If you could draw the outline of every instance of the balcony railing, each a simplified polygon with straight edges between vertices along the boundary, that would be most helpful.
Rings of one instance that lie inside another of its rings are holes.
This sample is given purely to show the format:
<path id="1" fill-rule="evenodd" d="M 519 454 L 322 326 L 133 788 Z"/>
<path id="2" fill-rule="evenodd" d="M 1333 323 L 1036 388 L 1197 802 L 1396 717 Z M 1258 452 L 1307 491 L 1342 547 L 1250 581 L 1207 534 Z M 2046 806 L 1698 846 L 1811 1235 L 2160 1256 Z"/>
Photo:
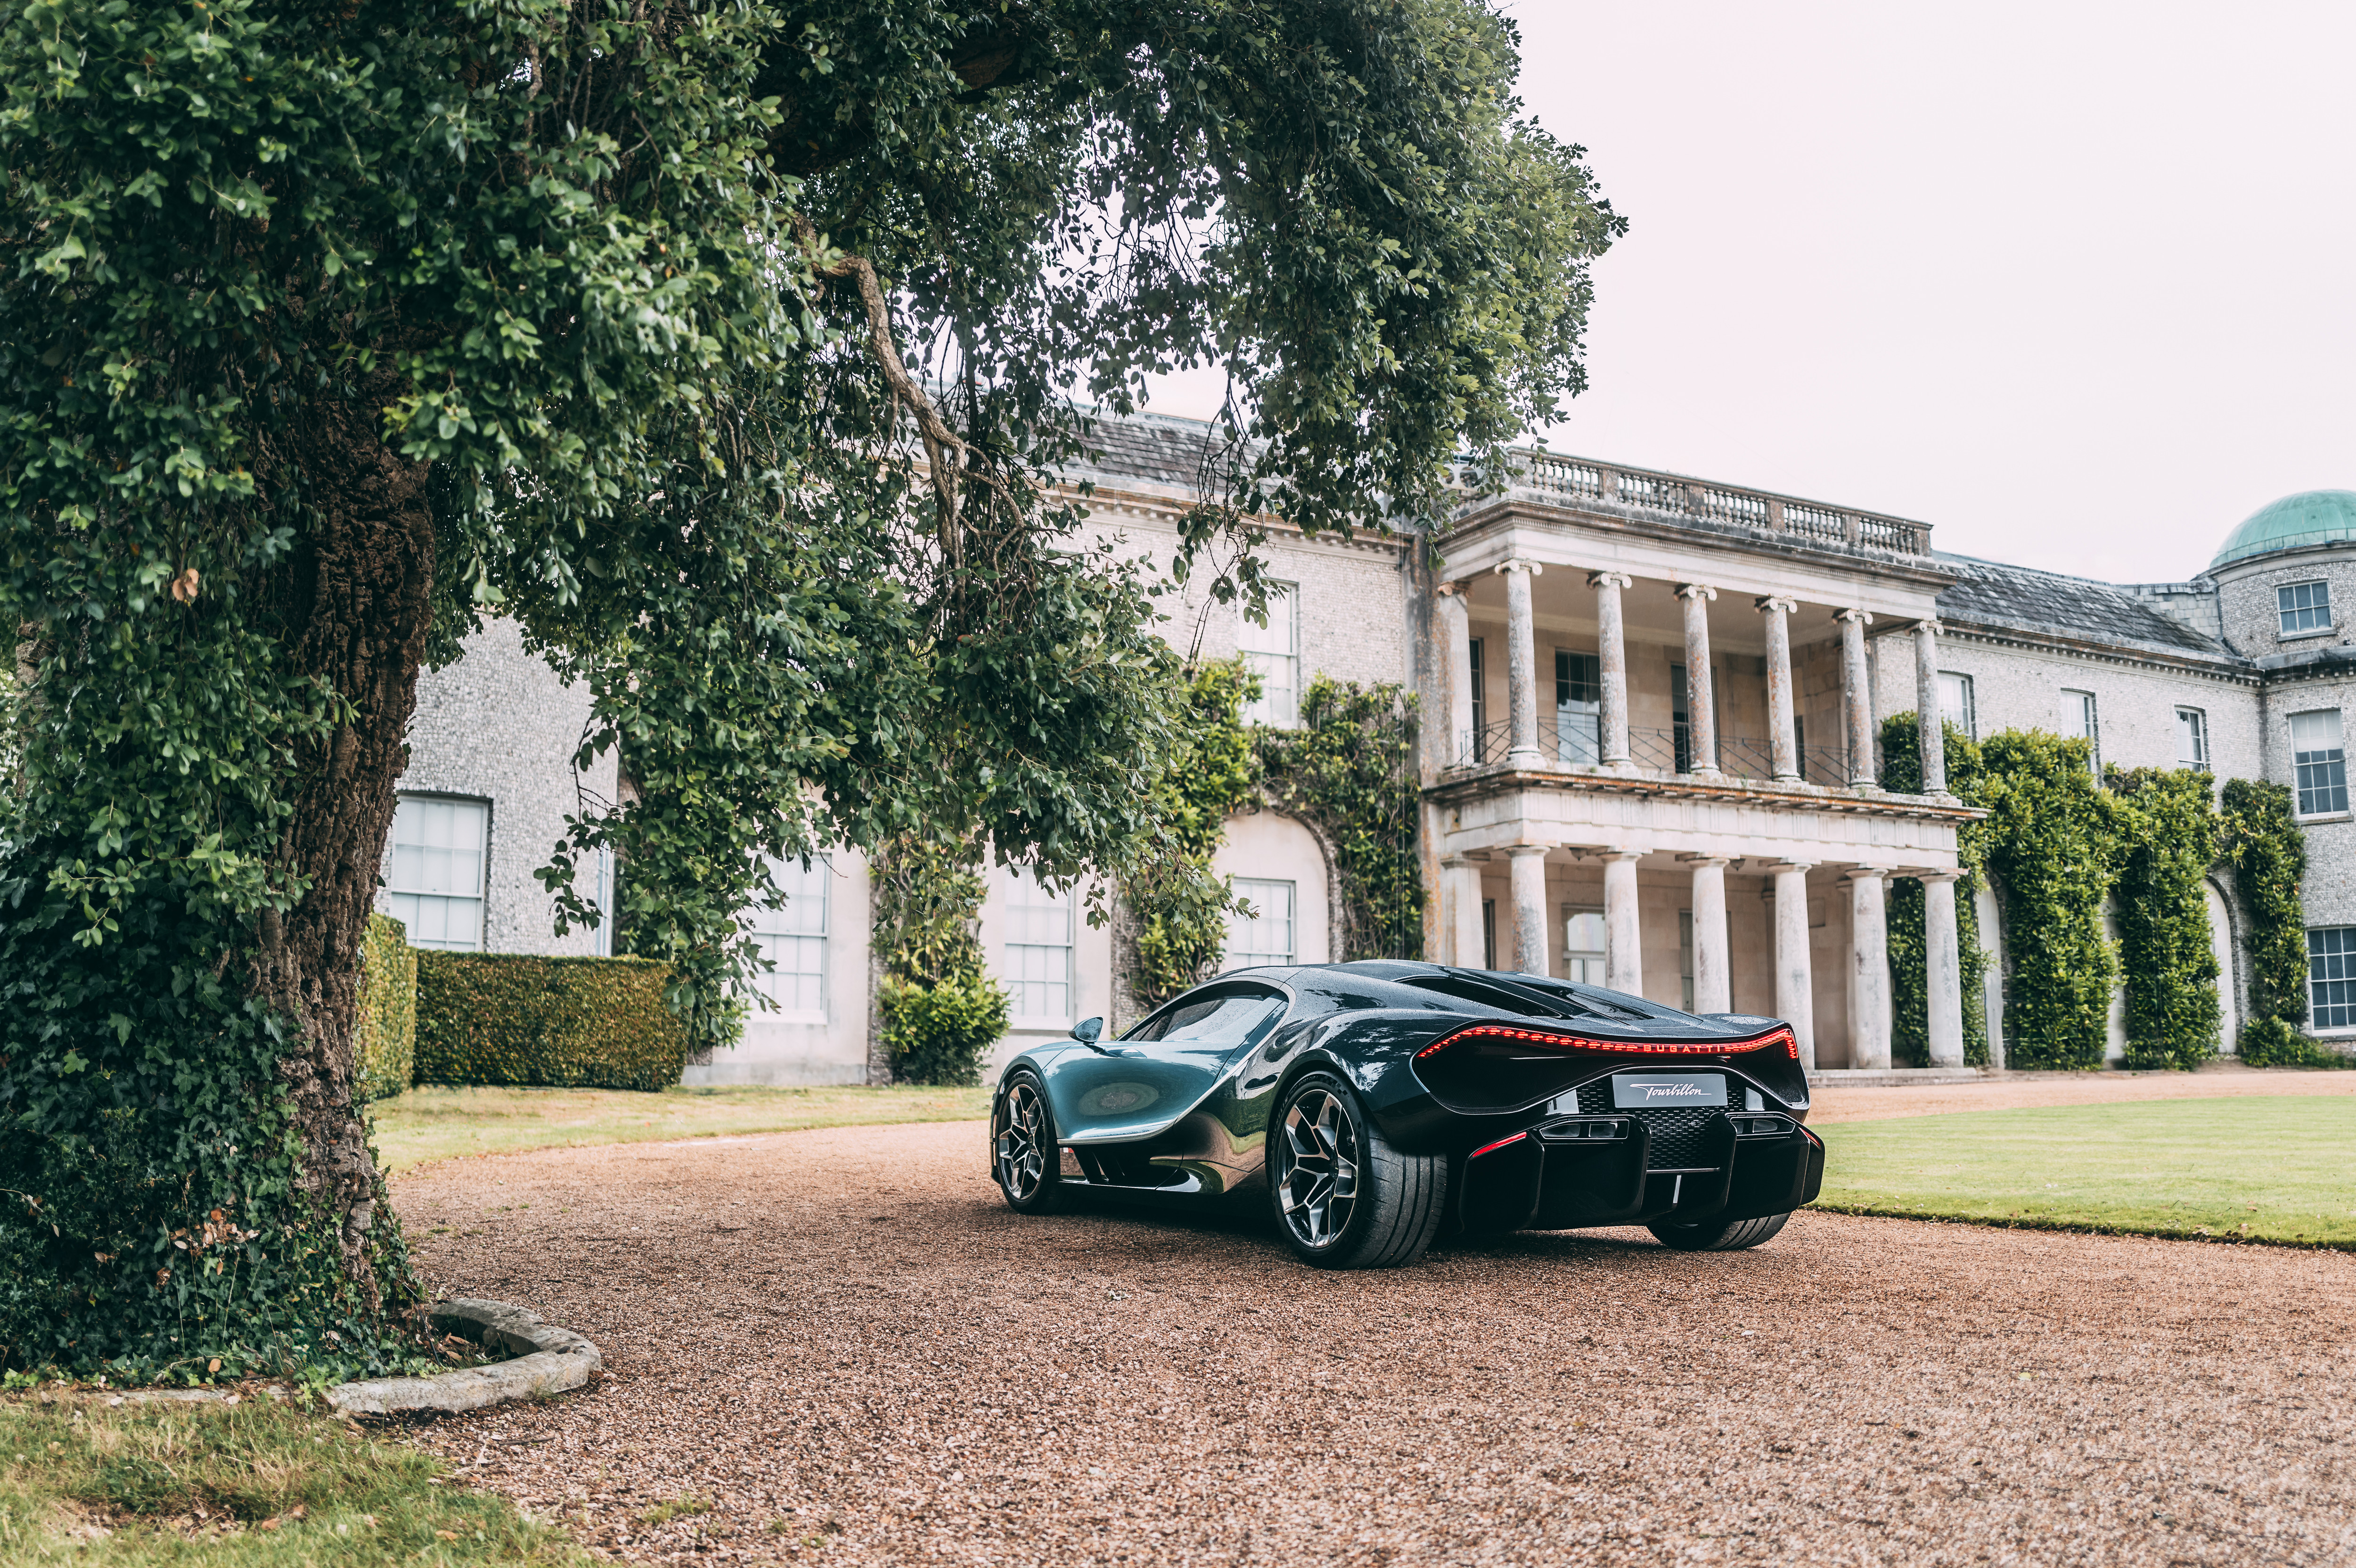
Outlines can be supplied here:
<path id="1" fill-rule="evenodd" d="M 1617 466 L 1549 453 L 1526 452 L 1515 454 L 1525 488 L 1568 500 L 1609 503 L 1665 516 L 1695 519 L 1765 534 L 1783 534 L 1824 545 L 1866 549 L 1922 556 L 1931 551 L 1931 529 L 1928 524 L 1655 472 Z"/>
<path id="2" fill-rule="evenodd" d="M 1540 717 L 1538 747 L 1550 766 L 1598 766 L 1601 762 L 1600 740 L 1593 721 Z M 1631 763 L 1644 772 L 1664 774 L 1690 774 L 1692 771 L 1688 727 L 1682 724 L 1665 729 L 1630 728 Z M 1718 742 L 1719 769 L 1726 775 L 1762 782 L 1773 780 L 1770 741 L 1751 737 L 1721 735 Z M 1802 746 L 1798 761 L 1804 783 L 1837 787 L 1848 784 L 1846 748 Z M 1456 765 L 1483 765 L 1504 762 L 1513 744 L 1510 721 L 1490 724 L 1472 735 Z"/>

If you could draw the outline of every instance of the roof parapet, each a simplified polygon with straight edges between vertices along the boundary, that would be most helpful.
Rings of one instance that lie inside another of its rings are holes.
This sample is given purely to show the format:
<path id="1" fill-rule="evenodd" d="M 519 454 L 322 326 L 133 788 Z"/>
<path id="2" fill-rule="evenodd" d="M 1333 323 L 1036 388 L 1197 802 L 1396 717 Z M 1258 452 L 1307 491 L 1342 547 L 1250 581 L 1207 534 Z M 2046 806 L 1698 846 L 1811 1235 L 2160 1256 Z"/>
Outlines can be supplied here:
<path id="1" fill-rule="evenodd" d="M 1932 525 L 1778 494 L 1571 456 L 1525 449 L 1511 453 L 1516 477 L 1510 492 L 1555 505 L 1599 506 L 1644 515 L 1704 522 L 1837 549 L 1863 549 L 1927 559 L 1932 553 Z"/>

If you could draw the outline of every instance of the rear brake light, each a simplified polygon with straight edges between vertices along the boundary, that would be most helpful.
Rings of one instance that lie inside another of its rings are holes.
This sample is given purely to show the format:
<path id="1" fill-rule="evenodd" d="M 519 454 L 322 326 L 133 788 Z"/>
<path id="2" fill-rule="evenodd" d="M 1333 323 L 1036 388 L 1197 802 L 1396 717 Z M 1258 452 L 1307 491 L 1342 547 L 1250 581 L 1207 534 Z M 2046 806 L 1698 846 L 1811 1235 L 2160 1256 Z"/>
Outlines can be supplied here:
<path id="1" fill-rule="evenodd" d="M 1415 1060 L 1420 1061 L 1460 1042 L 1481 1040 L 1508 1040 L 1556 1050 L 1647 1055 L 1731 1055 L 1782 1048 L 1794 1061 L 1800 1058 L 1795 1037 L 1788 1026 L 1780 1026 L 1761 1035 L 1728 1043 L 1688 1043 L 1612 1041 L 1499 1025 L 1475 1024 L 1456 1030 L 1419 1050 Z"/>

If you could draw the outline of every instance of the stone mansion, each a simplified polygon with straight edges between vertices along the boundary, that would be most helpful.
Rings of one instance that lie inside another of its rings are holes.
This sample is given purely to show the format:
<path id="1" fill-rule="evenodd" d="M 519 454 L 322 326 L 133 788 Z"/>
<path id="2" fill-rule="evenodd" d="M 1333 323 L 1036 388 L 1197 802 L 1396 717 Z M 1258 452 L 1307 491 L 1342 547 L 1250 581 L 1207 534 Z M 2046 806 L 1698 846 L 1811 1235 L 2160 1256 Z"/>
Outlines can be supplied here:
<path id="1" fill-rule="evenodd" d="M 1311 677 L 1405 683 L 1421 700 L 1426 957 L 1597 982 L 1696 1010 L 1767 1013 L 1791 1019 L 1815 1070 L 1888 1068 L 1892 1021 L 1883 910 L 1892 878 L 1924 884 L 1933 1065 L 1965 1060 L 1956 914 L 1956 829 L 1973 815 L 1945 793 L 1934 748 L 1918 795 L 1878 789 L 1874 739 L 1884 716 L 1933 708 L 1972 734 L 2035 728 L 2089 738 L 2101 764 L 2198 768 L 2291 785 L 2311 857 L 2305 885 L 2315 1037 L 2356 1042 L 2356 841 L 2344 765 L 2343 714 L 2356 686 L 2356 491 L 2317 491 L 2273 502 L 2228 532 L 2208 571 L 2189 582 L 2119 586 L 1938 551 L 1927 524 L 1677 475 L 1530 453 L 1508 492 L 1465 501 L 1426 551 L 1402 536 L 1312 540 L 1272 528 L 1268 575 L 1286 586 L 1264 629 L 1206 602 L 1183 603 L 1167 635 L 1211 657 L 1241 655 L 1263 679 L 1256 721 L 1287 726 Z M 613 798 L 615 777 L 576 778 L 569 764 L 588 706 L 496 624 L 453 666 L 424 675 L 380 900 L 422 945 L 536 952 L 600 952 L 605 933 L 554 937 L 548 898 L 532 878 L 578 797 Z M 851 1083 L 875 1077 L 865 863 L 851 850 L 780 872 L 787 907 L 749 916 L 775 968 L 740 1045 L 689 1070 L 689 1082 Z M 1015 1013 L 1001 1055 L 1090 1016 L 1124 1013 L 1112 936 L 1018 870 L 994 869 L 980 934 Z M 1331 850 L 1307 825 L 1269 808 L 1232 817 L 1217 860 L 1258 913 L 1231 930 L 1231 965 L 1324 961 L 1337 920 Z M 1091 482 L 1089 528 L 1151 560 L 1167 560 L 1202 462 L 1205 426 L 1150 414 L 1108 425 L 1071 480 Z M 2246 1009 L 2245 923 L 2228 880 L 2208 889 L 2228 1051 Z M 2005 1061 L 2002 958 L 1983 975 L 1991 1061 Z M 2001 955 L 1997 901 L 1979 891 L 1983 945 Z"/>

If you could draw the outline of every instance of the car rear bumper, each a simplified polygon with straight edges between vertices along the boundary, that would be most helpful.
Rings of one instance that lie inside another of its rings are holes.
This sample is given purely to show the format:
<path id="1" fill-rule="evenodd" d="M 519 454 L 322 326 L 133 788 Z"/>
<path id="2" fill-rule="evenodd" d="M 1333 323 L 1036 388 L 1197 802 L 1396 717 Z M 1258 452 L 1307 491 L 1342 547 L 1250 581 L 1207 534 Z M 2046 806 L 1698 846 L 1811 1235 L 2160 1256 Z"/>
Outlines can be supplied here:
<path id="1" fill-rule="evenodd" d="M 1458 1218 L 1466 1230 L 1478 1232 L 1716 1220 L 1729 1221 L 1789 1211 L 1813 1200 L 1821 1189 L 1825 1154 L 1821 1139 L 1790 1117 L 1780 1114 L 1714 1111 L 1558 1115 L 1470 1153 L 1458 1185 Z"/>

